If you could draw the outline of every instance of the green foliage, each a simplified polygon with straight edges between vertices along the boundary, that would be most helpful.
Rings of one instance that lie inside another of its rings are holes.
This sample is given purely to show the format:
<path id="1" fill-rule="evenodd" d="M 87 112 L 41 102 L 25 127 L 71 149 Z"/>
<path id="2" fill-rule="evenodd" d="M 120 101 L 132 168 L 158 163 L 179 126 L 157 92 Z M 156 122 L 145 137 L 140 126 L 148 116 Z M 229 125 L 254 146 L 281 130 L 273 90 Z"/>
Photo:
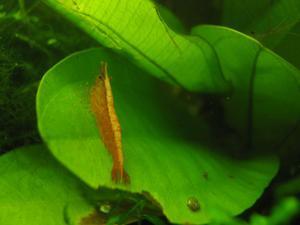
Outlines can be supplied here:
<path id="1" fill-rule="evenodd" d="M 163 215 L 171 222 L 200 224 L 205 223 L 231 225 L 268 225 L 291 224 L 299 212 L 299 199 L 292 196 L 299 194 L 299 174 L 300 96 L 299 47 L 299 15 L 300 6 L 297 0 L 264 0 L 260 1 L 216 0 L 212 1 L 196 0 L 162 0 L 158 2 L 170 6 L 180 19 L 165 7 L 150 0 L 104 0 L 100 1 L 82 0 L 5 1 L 0 2 L 0 152 L 31 143 L 41 142 L 39 135 L 48 146 L 26 146 L 1 156 L 0 161 L 1 176 L 0 181 L 0 224 L 76 224 L 80 225 L 125 224 L 143 220 L 159 225 L 167 223 Z M 123 185 L 112 183 L 110 175 L 112 161 L 103 144 L 90 109 L 90 90 L 99 72 L 100 61 L 107 61 L 109 69 L 117 114 L 121 122 L 126 169 L 131 177 L 131 184 Z M 280 173 L 260 201 L 255 203 L 277 171 L 276 153 L 280 153 L 282 163 Z M 243 33 L 224 27 L 198 24 L 202 22 L 217 23 L 235 28 Z M 100 45 L 110 48 L 90 49 L 67 56 L 76 51 Z M 240 218 L 233 217 L 248 208 Z M 38 122 L 35 115 L 35 100 L 37 105 Z M 40 85 L 36 101 L 35 97 L 39 81 Z M 195 26 L 190 35 L 187 28 Z"/>
<path id="2" fill-rule="evenodd" d="M 93 220 L 97 224 L 108 222 L 122 214 L 122 218 L 123 222 L 132 221 L 145 218 L 156 218 L 157 211 L 153 211 L 153 207 L 148 207 L 149 201 L 139 196 L 133 196 L 123 193 L 116 194 L 115 192 L 102 189 L 97 191 L 93 190 L 88 187 L 56 161 L 48 152 L 45 146 L 41 145 L 34 145 L 20 148 L 6 154 L 0 158 L 0 171 L 2 175 L 0 181 L 0 207 L 1 211 L 0 216 L 0 224 L 13 225 L 17 224 L 22 225 L 32 224 L 33 225 L 61 225 L 70 224 L 91 225 Z M 110 211 L 103 212 L 97 207 L 106 204 L 116 205 Z M 143 202 L 143 208 L 139 209 L 138 214 L 142 216 L 137 218 L 137 214 L 131 214 L 129 213 L 137 210 L 137 203 L 133 201 Z M 121 198 L 123 202 L 123 213 L 117 206 Z"/>
<path id="3" fill-rule="evenodd" d="M 0 134 L 0 152 L 9 150 L 22 145 L 39 142 L 40 140 L 36 127 L 35 106 L 35 97 L 39 81 L 43 73 L 51 66 L 66 55 L 76 51 L 95 44 L 91 39 L 84 35 L 70 24 L 61 23 L 62 18 L 58 16 L 53 17 L 53 12 L 47 8 L 38 1 L 26 1 L 25 10 L 22 14 L 16 1 L 1 1 L 0 8 L 0 96 L 0 127 L 6 129 L 1 129 Z M 69 36 L 77 36 L 81 38 L 70 39 Z"/>
<path id="4" fill-rule="evenodd" d="M 220 149 L 213 145 L 214 140 L 208 135 L 209 131 L 204 121 L 186 113 L 176 105 L 176 99 L 168 94 L 168 88 L 142 71 L 130 65 L 128 61 L 102 50 L 95 49 L 76 54 L 62 61 L 46 73 L 41 82 L 37 98 L 37 108 L 40 133 L 57 159 L 93 188 L 101 186 L 113 188 L 117 187 L 128 191 L 141 193 L 145 190 L 161 205 L 166 215 L 173 223 L 204 223 L 210 220 L 210 208 L 219 208 L 232 214 L 236 214 L 249 207 L 258 196 L 269 180 L 276 173 L 277 164 L 274 158 L 263 158 L 259 157 L 246 160 L 235 160 L 229 156 L 222 153 Z M 99 137 L 99 133 L 89 107 L 89 99 L 90 90 L 98 73 L 101 60 L 108 62 L 116 109 L 122 126 L 125 166 L 131 178 L 131 184 L 127 186 L 117 185 L 111 180 L 110 173 L 112 166 L 111 159 Z M 192 195 L 200 200 L 201 210 L 193 213 L 185 204 Z"/>
<path id="5" fill-rule="evenodd" d="M 21 225 L 33 224 L 62 225 L 66 224 L 63 218 L 63 213 L 68 214 L 63 210 L 69 210 L 73 207 L 74 211 L 71 219 L 77 219 L 92 212 L 94 208 L 81 196 L 84 190 L 84 186 L 78 179 L 73 176 L 54 160 L 47 152 L 44 146 L 31 146 L 15 150 L 5 155 L 0 158 L 0 169 L 1 173 L 0 186 L 1 190 L 0 199 L 1 204 L 0 223 L 10 225 L 20 224 Z M 78 205 L 82 207 L 75 207 Z"/>
<path id="6" fill-rule="evenodd" d="M 240 219 L 234 218 L 232 218 L 225 214 L 221 212 L 218 212 L 218 214 L 215 218 L 215 221 L 210 224 L 215 225 L 286 225 L 290 224 L 297 215 L 299 214 L 300 210 L 300 200 L 294 197 L 288 197 L 290 198 L 285 198 L 278 203 L 271 211 L 270 215 L 267 216 L 255 213 L 256 214 L 251 215 L 249 222 Z"/>
<path id="7" fill-rule="evenodd" d="M 222 20 L 222 24 L 228 26 L 232 27 L 252 36 L 298 67 L 300 69 L 299 58 L 299 51 L 297 50 L 299 47 L 299 33 L 300 11 L 300 2 L 297 0 L 262 0 L 258 1 L 246 0 L 242 1 L 236 0 L 224 0 L 224 11 Z"/>
<path id="8" fill-rule="evenodd" d="M 240 136 L 245 147 L 249 149 L 264 150 L 270 149 L 272 151 L 276 150 L 281 147 L 286 140 L 292 133 L 296 133 L 299 126 L 300 118 L 300 106 L 299 102 L 300 96 L 300 71 L 272 52 L 264 47 L 259 43 L 249 37 L 228 28 L 213 26 L 199 26 L 193 29 L 193 34 L 208 42 L 213 46 L 221 66 L 224 77 L 232 84 L 232 92 L 228 95 L 230 99 L 224 101 L 224 105 L 226 120 L 229 124 Z"/>
<path id="9" fill-rule="evenodd" d="M 60 2 L 56 0 L 47 0 L 46 2 L 54 9 L 71 20 L 93 37 L 104 45 L 128 56 L 136 63 L 140 65 L 153 75 L 174 84 L 181 85 L 189 90 L 198 90 L 208 92 L 224 92 L 228 86 L 222 78 L 219 68 L 214 59 L 214 54 L 207 43 L 197 39 L 178 34 L 166 26 L 164 22 L 158 14 L 158 9 L 150 0 L 134 0 L 121 3 L 117 0 L 107 0 L 99 2 L 81 1 L 75 1 L 71 0 Z M 196 58 L 198 63 L 193 63 Z M 123 15 L 126 11 L 126 16 Z"/>
<path id="10" fill-rule="evenodd" d="M 240 148 L 253 149 L 270 149 L 271 151 L 282 146 L 282 144 L 299 122 L 300 108 L 298 101 L 300 97 L 300 71 L 250 37 L 223 27 L 200 26 L 193 29 L 193 34 L 199 37 L 191 36 L 184 36 L 175 33 L 165 26 L 154 5 L 150 1 L 133 0 L 128 4 L 118 4 L 118 1 L 107 1 L 90 4 L 90 0 L 74 1 L 65 1 L 61 4 L 55 0 L 48 0 L 49 5 L 63 14 L 76 24 L 85 30 L 103 44 L 114 49 L 131 55 L 139 65 L 143 65 L 147 71 L 163 80 L 170 79 L 182 86 L 191 90 L 215 94 L 223 93 L 220 99 L 225 108 L 224 119 L 235 135 L 236 141 Z M 277 12 L 275 5 L 275 15 L 282 16 L 282 11 Z M 133 24 L 131 29 L 123 29 L 128 26 L 129 21 Z M 114 15 L 115 20 L 109 19 L 108 14 Z M 133 9 L 138 10 L 138 14 L 132 14 Z M 154 68 L 162 70 L 161 76 Z M 127 9 L 126 18 L 122 13 Z M 139 29 L 138 35 L 132 35 Z M 172 65 L 165 60 L 172 60 Z M 163 52 L 157 51 L 164 48 Z M 292 3 L 286 5 L 292 7 Z M 120 23 L 120 17 L 124 18 Z M 198 63 L 194 63 L 196 57 Z M 153 36 L 148 34 L 154 32 Z M 106 11 L 108 7 L 111 11 Z M 272 96 L 272 92 L 277 94 Z M 230 97 L 230 101 L 225 100 Z M 151 67 L 147 66 L 150 62 Z"/>

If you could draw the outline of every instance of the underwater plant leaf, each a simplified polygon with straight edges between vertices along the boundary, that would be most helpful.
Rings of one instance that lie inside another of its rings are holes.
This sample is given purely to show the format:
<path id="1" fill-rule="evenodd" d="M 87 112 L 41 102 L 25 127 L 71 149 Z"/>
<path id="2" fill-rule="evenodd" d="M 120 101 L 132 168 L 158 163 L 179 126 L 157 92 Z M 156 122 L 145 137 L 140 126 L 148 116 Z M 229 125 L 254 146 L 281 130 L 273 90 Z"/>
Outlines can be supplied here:
<path id="1" fill-rule="evenodd" d="M 286 196 L 293 196 L 299 195 L 300 191 L 300 175 L 299 175 L 294 178 L 289 180 L 286 182 L 279 185 L 276 189 L 276 197 L 278 198 L 282 198 Z"/>
<path id="2" fill-rule="evenodd" d="M 238 214 L 253 204 L 277 171 L 278 163 L 275 157 L 260 157 L 241 160 L 235 159 L 210 143 L 209 130 L 205 122 L 200 118 L 191 115 L 181 108 L 177 97 L 169 93 L 172 87 L 149 75 L 123 58 L 104 49 L 91 49 L 71 55 L 50 69 L 44 76 L 40 85 L 37 97 L 37 104 L 38 124 L 41 135 L 55 157 L 81 179 L 93 188 L 103 187 L 116 188 L 136 193 L 147 193 L 161 206 L 164 213 L 172 223 L 207 223 L 210 219 L 210 210 L 214 208 L 227 211 L 231 215 Z M 117 184 L 111 180 L 112 158 L 105 148 L 98 131 L 95 118 L 92 112 L 90 102 L 91 89 L 99 72 L 101 60 L 107 62 L 110 76 L 115 108 L 121 127 L 125 169 L 130 176 L 131 183 L 127 185 Z M 190 203 L 198 204 L 201 208 L 193 207 Z"/>
<path id="3" fill-rule="evenodd" d="M 91 0 L 44 0 L 48 5 L 65 16 L 82 29 L 102 44 L 124 54 L 134 62 L 146 69 L 149 73 L 162 79 L 184 87 L 189 90 L 194 90 L 210 92 L 223 92 L 228 89 L 228 85 L 224 80 L 221 74 L 213 52 L 208 44 L 198 39 L 178 34 L 171 30 L 163 20 L 156 5 L 151 0 L 132 0 L 128 1 L 112 0 L 93 1 Z"/>
<path id="4" fill-rule="evenodd" d="M 241 1 L 237 0 L 225 0 L 223 8 L 223 25 L 231 27 L 243 32 L 252 36 L 268 47 L 272 49 L 279 44 L 283 37 L 292 35 L 289 31 L 300 22 L 300 1 L 296 0 L 262 0 L 258 1 L 248 0 Z"/>
<path id="5" fill-rule="evenodd" d="M 286 140 L 290 136 L 299 128 L 300 118 L 300 71 L 274 53 L 264 47 L 259 43 L 253 39 L 243 34 L 231 29 L 223 27 L 206 25 L 195 27 L 192 33 L 207 41 L 213 46 L 217 54 L 225 77 L 232 85 L 232 91 L 223 102 L 225 109 L 225 118 L 230 125 L 240 136 L 246 148 L 251 149 L 269 150 L 273 151 L 279 148 Z"/>
<path id="6" fill-rule="evenodd" d="M 288 197 L 284 198 L 273 207 L 270 215 L 268 216 L 256 214 L 252 214 L 250 218 L 250 225 L 254 225 L 263 223 L 264 224 L 280 225 L 283 224 L 293 224 L 294 219 L 298 216 L 299 216 L 300 210 L 300 203 L 299 198 L 295 197 Z"/>
<path id="7" fill-rule="evenodd" d="M 94 207 L 82 196 L 88 187 L 63 167 L 50 155 L 45 146 L 39 145 L 35 146 L 29 146 L 16 149 L 0 157 L 0 169 L 1 173 L 0 186 L 0 224 L 11 225 L 25 225 L 29 224 L 34 225 L 54 225 L 79 224 L 80 219 L 94 211 Z"/>

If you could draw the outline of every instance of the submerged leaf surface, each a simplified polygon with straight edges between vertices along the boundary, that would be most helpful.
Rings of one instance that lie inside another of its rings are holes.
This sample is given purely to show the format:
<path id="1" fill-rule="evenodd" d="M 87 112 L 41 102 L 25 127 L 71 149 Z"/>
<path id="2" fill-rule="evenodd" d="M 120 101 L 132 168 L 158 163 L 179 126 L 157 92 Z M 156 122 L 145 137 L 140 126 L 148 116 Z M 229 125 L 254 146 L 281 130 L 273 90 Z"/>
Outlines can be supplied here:
<path id="1" fill-rule="evenodd" d="M 156 5 L 150 0 L 132 0 L 128 1 L 112 0 L 103 0 L 99 1 L 87 0 L 44 0 L 48 5 L 68 18 L 75 24 L 84 30 L 102 44 L 128 56 L 132 61 L 146 69 L 150 74 L 164 80 L 184 87 L 190 90 L 198 91 L 215 92 L 219 93 L 228 90 L 229 86 L 223 78 L 211 47 L 205 42 L 195 38 L 176 33 L 166 25 L 161 16 Z"/>
<path id="2" fill-rule="evenodd" d="M 88 187 L 77 178 L 69 172 L 54 159 L 48 152 L 45 146 L 40 145 L 24 147 L 17 149 L 0 157 L 0 170 L 1 174 L 0 185 L 0 224 L 11 225 L 42 225 L 55 225 L 78 224 L 82 217 L 89 215 L 94 209 L 90 202 L 83 197 Z"/>
<path id="3" fill-rule="evenodd" d="M 169 87 L 132 65 L 126 60 L 115 55 L 103 49 L 93 49 L 77 53 L 67 58 L 48 71 L 41 82 L 37 98 L 37 109 L 40 132 L 54 156 L 58 159 L 75 174 L 93 188 L 101 186 L 112 188 L 118 188 L 132 192 L 142 193 L 147 192 L 161 205 L 163 211 L 170 221 L 177 223 L 207 223 L 210 219 L 210 212 L 214 207 L 235 215 L 250 207 L 260 195 L 277 170 L 277 160 L 273 157 L 261 157 L 242 160 L 235 159 L 210 144 L 209 130 L 204 121 L 190 115 L 180 108 L 178 102 L 168 91 Z M 122 127 L 125 168 L 131 176 L 131 183 L 127 186 L 115 184 L 111 180 L 110 173 L 112 166 L 112 160 L 98 134 L 98 130 L 90 108 L 89 95 L 92 86 L 99 71 L 100 61 L 105 61 L 110 65 L 111 85 L 114 93 L 115 109 Z M 199 210 L 191 210 L 187 200 L 192 198 L 196 199 L 199 205 Z"/>

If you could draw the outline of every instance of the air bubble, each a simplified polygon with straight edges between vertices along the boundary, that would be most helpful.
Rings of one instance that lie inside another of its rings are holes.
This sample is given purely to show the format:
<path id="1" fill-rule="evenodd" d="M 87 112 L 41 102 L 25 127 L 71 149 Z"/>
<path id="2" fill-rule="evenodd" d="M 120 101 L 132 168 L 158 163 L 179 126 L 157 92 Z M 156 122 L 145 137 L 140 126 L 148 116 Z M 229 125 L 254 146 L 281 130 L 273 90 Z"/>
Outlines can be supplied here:
<path id="1" fill-rule="evenodd" d="M 111 206 L 109 203 L 105 203 L 101 204 L 99 209 L 100 209 L 101 212 L 106 214 L 110 213 L 112 207 Z"/>
<path id="2" fill-rule="evenodd" d="M 188 207 L 191 211 L 196 212 L 200 210 L 200 205 L 198 199 L 194 197 L 190 197 L 189 199 L 188 197 L 187 204 Z"/>

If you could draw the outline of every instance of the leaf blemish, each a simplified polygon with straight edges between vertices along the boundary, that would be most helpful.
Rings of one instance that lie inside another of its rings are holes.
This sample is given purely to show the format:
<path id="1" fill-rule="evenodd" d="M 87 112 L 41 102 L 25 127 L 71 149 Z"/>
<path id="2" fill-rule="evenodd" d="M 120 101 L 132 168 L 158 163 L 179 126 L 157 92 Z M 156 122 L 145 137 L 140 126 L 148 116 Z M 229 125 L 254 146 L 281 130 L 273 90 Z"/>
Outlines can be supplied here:
<path id="1" fill-rule="evenodd" d="M 103 215 L 98 213 L 95 211 L 93 212 L 87 216 L 81 219 L 80 224 L 81 225 L 94 225 L 96 224 L 101 225 L 105 225 L 107 221 L 107 220 Z"/>
<path id="2" fill-rule="evenodd" d="M 227 176 L 231 179 L 232 179 L 236 178 L 232 175 L 229 175 Z"/>
<path id="3" fill-rule="evenodd" d="M 196 212 L 200 210 L 200 205 L 198 199 L 194 197 L 190 197 L 189 199 L 188 197 L 187 204 L 188 208 L 193 212 Z"/>
<path id="4" fill-rule="evenodd" d="M 72 2 L 74 6 L 76 9 L 76 10 L 80 10 L 80 8 L 78 4 L 75 0 L 72 0 Z"/>
<path id="5" fill-rule="evenodd" d="M 208 180 L 208 172 L 206 171 L 204 171 L 203 174 L 204 179 L 207 180 Z"/>
<path id="6" fill-rule="evenodd" d="M 107 72 L 107 62 L 101 62 L 101 67 L 100 76 L 97 77 L 94 85 L 91 91 L 90 98 L 92 111 L 95 117 L 98 128 L 104 144 L 106 148 L 112 156 L 113 162 L 113 167 L 111 172 L 112 180 L 117 183 L 129 183 L 130 179 L 128 175 L 124 169 L 124 161 L 122 147 L 122 142 L 121 127 L 117 116 L 115 111 L 113 98 L 112 91 L 110 83 L 110 79 Z"/>

